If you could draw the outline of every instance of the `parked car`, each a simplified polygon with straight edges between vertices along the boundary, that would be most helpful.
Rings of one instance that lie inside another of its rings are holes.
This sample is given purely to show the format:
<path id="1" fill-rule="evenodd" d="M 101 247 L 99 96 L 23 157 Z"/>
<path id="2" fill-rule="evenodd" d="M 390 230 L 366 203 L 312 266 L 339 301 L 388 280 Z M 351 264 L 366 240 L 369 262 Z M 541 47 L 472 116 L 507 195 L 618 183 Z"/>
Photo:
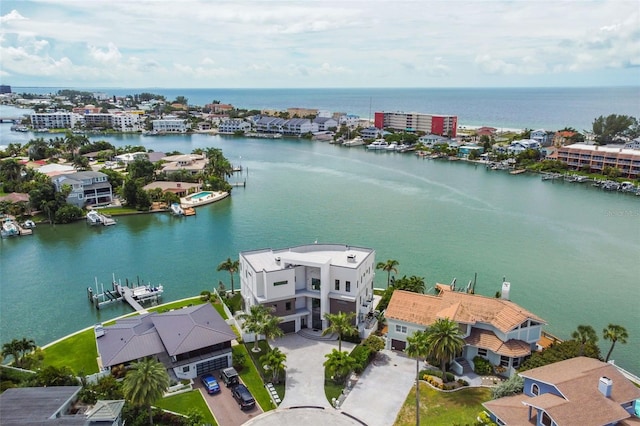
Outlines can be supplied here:
<path id="1" fill-rule="evenodd" d="M 218 393 L 222 390 L 221 389 L 216 379 L 210 374 L 206 374 L 201 377 L 201 380 L 205 388 L 209 394 L 213 394 Z"/>
<path id="2" fill-rule="evenodd" d="M 224 383 L 225 383 L 227 387 L 231 387 L 236 385 L 239 384 L 239 376 L 237 372 L 233 367 L 228 367 L 230 368 L 226 368 L 221 371 L 221 378 Z"/>
<path id="3" fill-rule="evenodd" d="M 255 400 L 250 392 L 246 386 L 242 384 L 238 384 L 232 388 L 232 394 L 240 406 L 241 409 L 244 410 L 252 409 L 255 405 Z"/>

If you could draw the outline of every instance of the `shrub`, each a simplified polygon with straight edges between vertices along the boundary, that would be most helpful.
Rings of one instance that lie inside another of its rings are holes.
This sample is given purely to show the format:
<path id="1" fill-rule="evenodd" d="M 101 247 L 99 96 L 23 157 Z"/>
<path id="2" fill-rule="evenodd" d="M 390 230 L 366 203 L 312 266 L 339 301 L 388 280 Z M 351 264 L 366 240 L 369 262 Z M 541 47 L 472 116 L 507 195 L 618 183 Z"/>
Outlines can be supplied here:
<path id="1" fill-rule="evenodd" d="M 476 374 L 483 375 L 489 375 L 493 373 L 493 367 L 491 363 L 487 360 L 479 356 L 475 356 L 473 360 L 474 364 L 474 370 Z"/>
<path id="2" fill-rule="evenodd" d="M 361 344 L 354 348 L 350 355 L 356 360 L 357 364 L 354 369 L 355 372 L 359 374 L 367 367 L 374 353 L 368 346 Z"/>
<path id="3" fill-rule="evenodd" d="M 430 370 L 424 370 L 420 371 L 420 375 L 424 376 L 425 375 L 437 377 L 441 379 L 442 379 L 442 371 L 429 369 Z M 446 375 L 446 382 L 450 382 L 455 380 L 455 376 L 451 373 L 447 372 Z"/>
<path id="4" fill-rule="evenodd" d="M 460 385 L 465 386 L 469 386 L 469 384 L 466 380 L 462 379 L 458 379 L 457 381 Z"/>
<path id="5" fill-rule="evenodd" d="M 209 301 L 211 297 L 211 292 L 206 290 L 205 290 L 200 293 L 200 299 L 203 301 Z"/>

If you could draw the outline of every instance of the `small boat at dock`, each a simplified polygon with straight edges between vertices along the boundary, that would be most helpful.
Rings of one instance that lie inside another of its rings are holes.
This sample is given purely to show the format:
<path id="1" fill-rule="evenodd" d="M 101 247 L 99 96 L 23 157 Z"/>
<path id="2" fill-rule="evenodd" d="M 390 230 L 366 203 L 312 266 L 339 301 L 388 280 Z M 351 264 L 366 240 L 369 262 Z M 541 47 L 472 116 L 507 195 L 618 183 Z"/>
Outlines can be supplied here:
<path id="1" fill-rule="evenodd" d="M 184 211 L 179 203 L 172 203 L 170 206 L 170 210 L 173 215 L 178 216 L 182 216 L 184 215 Z"/>

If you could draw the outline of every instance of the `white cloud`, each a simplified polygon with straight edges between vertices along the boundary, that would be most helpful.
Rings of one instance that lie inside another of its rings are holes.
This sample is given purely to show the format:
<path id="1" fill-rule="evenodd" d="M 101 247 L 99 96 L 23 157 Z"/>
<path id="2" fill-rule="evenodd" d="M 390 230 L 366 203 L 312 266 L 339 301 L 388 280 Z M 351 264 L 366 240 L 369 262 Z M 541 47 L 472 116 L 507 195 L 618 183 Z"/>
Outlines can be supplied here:
<path id="1" fill-rule="evenodd" d="M 88 47 L 91 57 L 92 57 L 99 62 L 104 63 L 110 63 L 117 62 L 123 57 L 116 45 L 110 42 L 108 45 L 106 50 L 103 50 L 95 46 L 89 45 Z"/>
<path id="2" fill-rule="evenodd" d="M 0 17 L 0 23 L 6 24 L 7 23 L 11 21 L 15 21 L 26 20 L 26 18 L 21 15 L 17 10 L 12 10 L 11 12 L 5 15 L 1 16 Z"/>

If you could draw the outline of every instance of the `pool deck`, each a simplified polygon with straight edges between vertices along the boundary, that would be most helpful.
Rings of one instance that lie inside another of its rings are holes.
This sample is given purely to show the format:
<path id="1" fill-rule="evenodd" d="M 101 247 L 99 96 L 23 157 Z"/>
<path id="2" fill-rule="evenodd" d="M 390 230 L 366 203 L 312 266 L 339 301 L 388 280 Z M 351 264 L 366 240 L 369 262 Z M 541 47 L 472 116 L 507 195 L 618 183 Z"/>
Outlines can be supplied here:
<path id="1" fill-rule="evenodd" d="M 180 203 L 183 208 L 188 207 L 197 207 L 203 205 L 209 204 L 226 198 L 229 194 L 228 192 L 220 191 L 201 191 L 201 192 L 189 195 L 190 196 L 180 198 Z M 209 193 L 210 194 L 197 198 L 193 198 L 193 196 L 203 192 Z"/>

